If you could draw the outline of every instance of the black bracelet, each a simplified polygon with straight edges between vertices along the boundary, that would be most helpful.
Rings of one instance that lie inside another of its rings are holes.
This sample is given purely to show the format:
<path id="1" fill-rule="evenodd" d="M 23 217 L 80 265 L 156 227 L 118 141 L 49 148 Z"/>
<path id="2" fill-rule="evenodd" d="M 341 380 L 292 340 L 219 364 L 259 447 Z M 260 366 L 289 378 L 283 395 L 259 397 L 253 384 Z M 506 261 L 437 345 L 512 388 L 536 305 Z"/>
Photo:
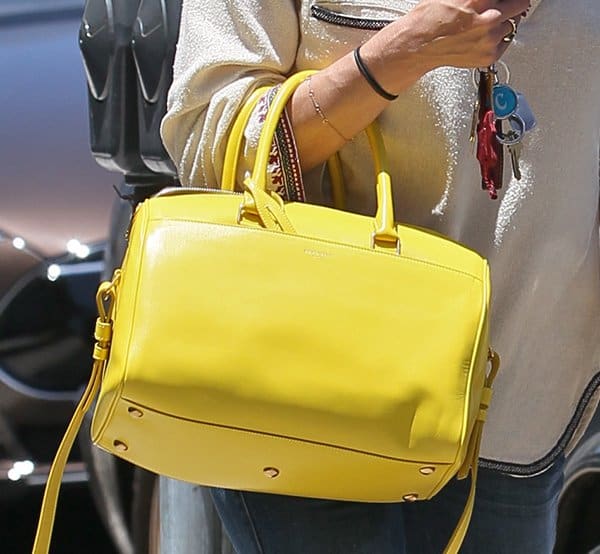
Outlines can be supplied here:
<path id="1" fill-rule="evenodd" d="M 360 72 L 369 84 L 374 91 L 382 97 L 389 101 L 392 101 L 398 98 L 398 95 L 394 95 L 388 92 L 382 88 L 380 84 L 376 81 L 364 63 L 360 55 L 360 46 L 354 50 L 354 59 L 358 68 Z"/>

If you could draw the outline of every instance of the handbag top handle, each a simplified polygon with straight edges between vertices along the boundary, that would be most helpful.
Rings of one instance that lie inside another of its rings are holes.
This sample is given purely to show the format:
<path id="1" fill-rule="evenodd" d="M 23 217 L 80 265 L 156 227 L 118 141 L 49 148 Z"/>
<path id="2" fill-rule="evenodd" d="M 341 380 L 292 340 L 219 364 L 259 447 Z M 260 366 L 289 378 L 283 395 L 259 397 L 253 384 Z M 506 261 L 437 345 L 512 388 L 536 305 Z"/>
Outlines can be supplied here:
<path id="1" fill-rule="evenodd" d="M 232 126 L 227 143 L 223 166 L 221 181 L 221 190 L 234 191 L 238 162 L 241 151 L 245 128 L 246 128 L 252 113 L 260 100 L 271 88 L 271 86 L 266 86 L 255 89 L 242 107 Z"/>
<path id="2" fill-rule="evenodd" d="M 233 123 L 226 146 L 220 185 L 221 190 L 233 192 L 235 190 L 238 167 L 245 130 L 255 109 L 259 102 L 273 87 L 269 85 L 265 85 L 254 90 L 244 103 Z M 329 158 L 327 163 L 330 179 L 332 198 L 334 207 L 341 210 L 345 209 L 345 193 L 341 163 L 338 151 Z"/>
<path id="3" fill-rule="evenodd" d="M 260 134 L 255 162 L 251 176 L 247 177 L 244 182 L 244 188 L 249 194 L 241 210 L 257 213 L 267 227 L 274 227 L 270 222 L 274 220 L 278 227 L 287 232 L 294 232 L 293 227 L 285 215 L 282 201 L 273 201 L 273 197 L 266 192 L 267 170 L 272 141 L 281 115 L 291 95 L 306 78 L 317 71 L 305 70 L 295 74 L 282 83 L 273 100 L 268 112 Z M 375 168 L 376 180 L 377 211 L 375 217 L 374 230 L 371 237 L 372 246 L 383 243 L 388 247 L 391 242 L 399 253 L 400 241 L 395 225 L 391 181 L 388 169 L 387 157 L 380 130 L 376 122 L 372 122 L 366 129 Z M 241 146 L 245 124 L 254 106 L 258 101 L 260 92 L 255 91 L 243 108 L 232 128 L 226 154 L 222 186 L 226 190 L 232 190 L 234 185 L 236 164 Z M 263 94 L 265 89 L 259 89 Z"/>

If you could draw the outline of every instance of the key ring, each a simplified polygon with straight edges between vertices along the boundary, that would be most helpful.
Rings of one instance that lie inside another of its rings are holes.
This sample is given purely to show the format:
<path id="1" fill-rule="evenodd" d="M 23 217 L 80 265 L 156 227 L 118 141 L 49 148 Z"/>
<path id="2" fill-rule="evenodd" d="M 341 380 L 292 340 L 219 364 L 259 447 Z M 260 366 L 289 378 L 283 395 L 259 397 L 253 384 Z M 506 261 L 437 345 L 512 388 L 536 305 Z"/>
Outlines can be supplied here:
<path id="1" fill-rule="evenodd" d="M 526 127 L 524 120 L 517 114 L 515 113 L 503 120 L 499 120 L 499 124 L 496 129 L 496 139 L 502 144 L 506 146 L 510 146 L 518 144 L 522 140 Z M 506 134 L 502 129 L 503 121 L 508 121 L 511 128 Z"/>
<path id="2" fill-rule="evenodd" d="M 503 60 L 499 60 L 494 64 L 487 68 L 495 77 L 495 84 L 501 82 L 498 78 L 498 73 L 497 66 L 500 66 L 503 70 L 505 74 L 505 78 L 502 82 L 509 85 L 511 76 L 509 67 Z M 478 90 L 479 84 L 479 74 L 482 69 L 478 68 L 472 69 L 472 79 L 474 87 Z"/>

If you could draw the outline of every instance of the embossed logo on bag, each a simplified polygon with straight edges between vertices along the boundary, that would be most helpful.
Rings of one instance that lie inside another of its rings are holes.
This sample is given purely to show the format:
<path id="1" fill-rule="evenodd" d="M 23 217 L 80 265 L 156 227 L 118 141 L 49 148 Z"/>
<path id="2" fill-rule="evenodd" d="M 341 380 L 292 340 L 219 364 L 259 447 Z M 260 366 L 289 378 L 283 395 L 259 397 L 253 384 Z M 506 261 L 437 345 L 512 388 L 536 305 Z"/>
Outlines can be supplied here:
<path id="1" fill-rule="evenodd" d="M 304 249 L 304 253 L 312 257 L 321 258 L 323 258 L 331 256 L 331 253 L 323 251 L 321 251 L 310 249 Z"/>

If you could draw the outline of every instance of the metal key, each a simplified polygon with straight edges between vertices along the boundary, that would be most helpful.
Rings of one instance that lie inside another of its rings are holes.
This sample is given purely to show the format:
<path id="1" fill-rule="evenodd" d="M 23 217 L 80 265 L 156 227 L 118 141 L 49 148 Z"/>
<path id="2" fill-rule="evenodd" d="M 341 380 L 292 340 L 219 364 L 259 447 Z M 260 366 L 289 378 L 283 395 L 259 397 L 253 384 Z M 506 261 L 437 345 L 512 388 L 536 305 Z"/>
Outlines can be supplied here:
<path id="1" fill-rule="evenodd" d="M 520 158 L 522 150 L 522 142 L 518 142 L 507 146 L 510 156 L 513 176 L 516 180 L 520 181 L 522 176 L 520 165 Z"/>
<path id="2" fill-rule="evenodd" d="M 475 143 L 476 139 L 477 126 L 479 118 L 479 110 L 480 104 L 478 98 L 474 103 L 474 107 L 473 111 L 471 127 L 469 138 L 470 143 Z"/>
<path id="3" fill-rule="evenodd" d="M 508 129 L 505 133 L 502 129 L 502 121 L 498 120 L 499 127 L 499 131 L 497 135 L 497 140 L 502 144 L 507 147 L 510 155 L 513 176 L 516 180 L 520 180 L 522 176 L 520 166 L 520 158 L 522 150 L 522 140 L 524 136 L 524 123 L 521 121 L 517 124 L 509 120 L 510 124 Z M 516 122 L 520 119 L 518 116 L 514 115 L 510 118 L 514 118 Z M 512 126 L 518 127 L 518 130 Z"/>

